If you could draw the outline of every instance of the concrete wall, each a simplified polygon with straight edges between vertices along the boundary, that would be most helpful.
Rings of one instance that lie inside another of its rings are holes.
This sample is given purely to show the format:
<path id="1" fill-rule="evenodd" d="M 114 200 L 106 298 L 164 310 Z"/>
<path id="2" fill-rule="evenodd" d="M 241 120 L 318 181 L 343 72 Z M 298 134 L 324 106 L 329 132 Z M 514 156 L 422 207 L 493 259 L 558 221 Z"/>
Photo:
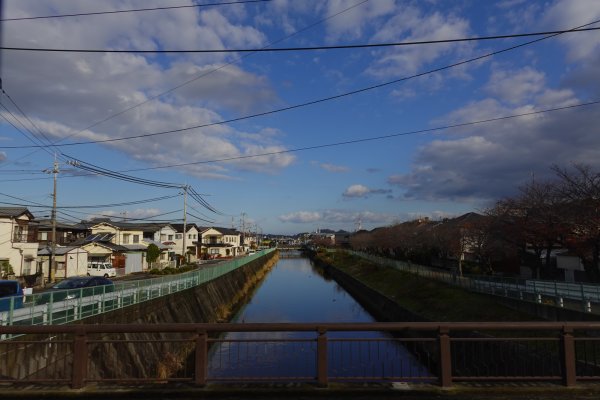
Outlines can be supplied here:
<path id="1" fill-rule="evenodd" d="M 85 324 L 148 324 L 155 323 L 226 322 L 277 262 L 278 252 L 272 252 L 249 263 L 211 282 L 176 293 L 80 321 Z M 137 377 L 167 377 L 184 367 L 192 350 L 191 346 L 175 343 L 171 340 L 182 338 L 175 335 L 126 334 L 120 337 L 113 335 L 106 335 L 88 338 L 89 366 L 87 373 L 87 379 Z M 0 375 L 21 379 L 70 379 L 72 338 L 57 335 L 41 336 L 30 335 L 26 340 L 30 339 L 39 343 L 29 345 L 24 349 L 11 348 L 10 341 L 4 341 L 0 347 L 0 352 L 5 362 L 0 363 Z M 121 338 L 130 343 L 117 343 Z M 139 340 L 139 343 L 131 343 L 132 339 Z"/>

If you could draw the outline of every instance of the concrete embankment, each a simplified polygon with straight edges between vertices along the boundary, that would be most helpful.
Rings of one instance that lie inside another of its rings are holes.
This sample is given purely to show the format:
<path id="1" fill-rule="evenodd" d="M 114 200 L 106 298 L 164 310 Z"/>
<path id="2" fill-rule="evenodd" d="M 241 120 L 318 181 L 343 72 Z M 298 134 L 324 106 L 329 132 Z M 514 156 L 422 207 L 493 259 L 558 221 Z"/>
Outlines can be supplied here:
<path id="1" fill-rule="evenodd" d="M 276 263 L 278 259 L 278 251 L 267 254 L 207 283 L 166 296 L 161 297 L 93 317 L 80 320 L 81 324 L 160 324 L 204 322 L 209 323 L 227 321 L 236 310 Z M 87 378 L 92 380 L 102 377 L 103 379 L 128 377 L 137 378 L 170 376 L 185 366 L 189 354 L 193 349 L 192 343 L 177 342 L 185 338 L 181 335 L 132 333 L 120 335 L 105 335 L 87 338 L 89 353 Z M 25 377 L 43 379 L 50 376 L 68 378 L 71 374 L 70 368 L 72 355 L 69 337 L 35 337 L 31 335 L 32 344 L 28 346 L 27 351 L 11 352 L 2 371 L 3 375 L 19 378 Z M 48 346 L 47 340 L 57 341 L 57 346 Z M 68 341 L 64 345 L 60 342 L 64 340 Z"/>

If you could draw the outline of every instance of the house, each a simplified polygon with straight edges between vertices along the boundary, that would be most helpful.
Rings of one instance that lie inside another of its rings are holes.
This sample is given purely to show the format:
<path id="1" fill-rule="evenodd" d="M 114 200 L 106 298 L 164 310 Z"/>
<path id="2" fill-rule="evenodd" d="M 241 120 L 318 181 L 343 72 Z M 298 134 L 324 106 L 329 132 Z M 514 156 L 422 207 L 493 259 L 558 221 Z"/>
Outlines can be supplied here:
<path id="1" fill-rule="evenodd" d="M 198 258 L 203 259 L 207 258 L 228 257 L 234 257 L 243 253 L 243 247 L 241 243 L 241 233 L 233 229 L 223 228 L 205 228 L 200 231 L 199 235 L 200 241 L 196 242 Z"/>
<path id="2" fill-rule="evenodd" d="M 2 275 L 12 275 L 19 277 L 37 274 L 37 263 L 38 244 L 35 238 L 35 229 L 30 225 L 35 218 L 25 207 L 0 207 L 0 242 L 0 264 L 2 267 Z"/>
<path id="3" fill-rule="evenodd" d="M 55 279 L 63 279 L 74 276 L 82 276 L 87 274 L 88 256 L 88 252 L 82 248 L 77 246 L 57 246 L 55 250 L 56 264 L 56 270 L 53 275 Z M 38 265 L 42 271 L 49 271 L 52 254 L 51 246 L 46 246 L 38 250 Z"/>
<path id="4" fill-rule="evenodd" d="M 198 241 L 199 233 L 198 227 L 193 223 L 189 224 L 186 224 L 185 228 L 186 232 L 184 232 L 184 224 L 171 224 L 175 231 L 174 247 L 173 248 L 174 252 L 178 255 L 182 255 L 183 247 L 183 240 L 185 234 L 185 238 L 186 256 L 187 262 L 194 262 L 197 260 L 196 249 L 196 245 L 193 243 Z"/>
<path id="5" fill-rule="evenodd" d="M 75 224 L 70 224 L 56 221 L 56 244 L 60 246 L 67 246 L 79 239 L 85 238 L 88 234 L 89 226 L 83 223 Z M 37 240 L 41 247 L 52 244 L 52 220 L 47 219 L 36 220 L 37 228 Z"/>

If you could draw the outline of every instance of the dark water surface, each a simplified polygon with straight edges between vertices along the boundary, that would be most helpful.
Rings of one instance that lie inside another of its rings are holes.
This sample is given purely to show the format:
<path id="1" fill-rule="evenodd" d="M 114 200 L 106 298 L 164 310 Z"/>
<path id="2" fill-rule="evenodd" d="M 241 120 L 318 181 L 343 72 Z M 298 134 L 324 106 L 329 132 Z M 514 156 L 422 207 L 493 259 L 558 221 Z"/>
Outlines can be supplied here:
<path id="1" fill-rule="evenodd" d="M 238 313 L 232 322 L 245 323 L 263 322 L 292 323 L 315 322 L 377 322 L 372 316 L 333 280 L 326 279 L 306 258 L 289 258 L 280 260 L 257 290 L 248 304 Z M 212 346 L 209 356 L 208 379 L 227 380 L 246 377 L 266 377 L 270 379 L 281 379 L 312 380 L 316 375 L 316 332 L 274 332 L 270 333 L 230 333 L 220 339 L 224 340 Z M 425 377 L 430 375 L 425 367 L 404 346 L 384 332 L 328 332 L 328 373 L 331 378 L 343 380 L 367 376 L 379 381 L 393 377 Z M 269 339 L 261 342 L 251 341 L 255 339 Z"/>

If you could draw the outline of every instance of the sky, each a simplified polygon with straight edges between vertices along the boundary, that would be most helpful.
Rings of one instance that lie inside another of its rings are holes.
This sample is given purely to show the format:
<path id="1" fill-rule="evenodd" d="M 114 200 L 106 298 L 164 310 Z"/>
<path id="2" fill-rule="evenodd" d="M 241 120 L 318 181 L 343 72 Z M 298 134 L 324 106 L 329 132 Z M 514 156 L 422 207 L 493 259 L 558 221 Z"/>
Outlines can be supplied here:
<path id="1" fill-rule="evenodd" d="M 358 45 L 473 38 L 573 29 L 600 20 L 600 0 L 281 0 L 242 2 L 192 7 L 209 1 L 163 0 L 2 0 L 1 46 L 30 50 L 0 50 L 0 74 L 4 92 L 0 97 L 0 206 L 24 205 L 39 218 L 49 217 L 53 190 L 52 162 L 58 162 L 57 187 L 58 219 L 69 223 L 105 215 L 117 220 L 183 222 L 184 197 L 181 187 L 189 185 L 212 207 L 187 196 L 187 221 L 203 226 L 244 227 L 264 233 L 289 234 L 327 229 L 371 229 L 421 217 L 440 218 L 482 211 L 496 200 L 516 194 L 519 186 L 533 179 L 552 179 L 551 166 L 569 167 L 578 163 L 600 168 L 600 104 L 600 90 L 600 31 L 571 32 L 526 44 L 543 36 L 360 48 L 249 52 L 240 50 Z M 41 52 L 33 48 L 107 50 L 238 50 L 211 53 Z M 83 164 L 173 186 L 138 184 L 84 171 Z M 169 9 L 50 18 L 22 18 L 176 6 Z"/>

